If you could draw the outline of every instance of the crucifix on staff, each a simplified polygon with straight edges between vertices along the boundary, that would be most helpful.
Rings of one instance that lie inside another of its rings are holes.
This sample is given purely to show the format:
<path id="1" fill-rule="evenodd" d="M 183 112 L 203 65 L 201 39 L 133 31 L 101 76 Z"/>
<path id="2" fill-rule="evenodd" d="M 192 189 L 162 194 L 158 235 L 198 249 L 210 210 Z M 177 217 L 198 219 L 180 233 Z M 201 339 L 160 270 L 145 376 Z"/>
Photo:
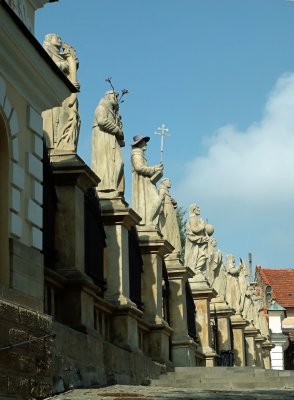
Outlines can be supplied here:
<path id="1" fill-rule="evenodd" d="M 167 128 L 166 128 L 165 124 L 162 124 L 161 127 L 158 128 L 156 132 L 153 133 L 161 136 L 161 140 L 160 155 L 160 162 L 162 165 L 163 161 L 163 141 L 165 136 L 170 136 L 170 134 L 166 133 L 170 130 Z"/>

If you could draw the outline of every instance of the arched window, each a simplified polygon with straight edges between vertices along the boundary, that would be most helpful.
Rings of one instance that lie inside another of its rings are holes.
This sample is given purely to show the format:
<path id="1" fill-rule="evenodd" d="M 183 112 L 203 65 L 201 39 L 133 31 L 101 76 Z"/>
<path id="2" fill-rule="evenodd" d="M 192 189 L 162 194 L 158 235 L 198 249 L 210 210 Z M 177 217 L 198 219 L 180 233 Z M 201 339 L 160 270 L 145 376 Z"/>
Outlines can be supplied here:
<path id="1" fill-rule="evenodd" d="M 10 282 L 9 253 L 9 159 L 10 161 L 9 153 L 8 128 L 3 114 L 0 107 L 0 285 L 9 286 Z"/>

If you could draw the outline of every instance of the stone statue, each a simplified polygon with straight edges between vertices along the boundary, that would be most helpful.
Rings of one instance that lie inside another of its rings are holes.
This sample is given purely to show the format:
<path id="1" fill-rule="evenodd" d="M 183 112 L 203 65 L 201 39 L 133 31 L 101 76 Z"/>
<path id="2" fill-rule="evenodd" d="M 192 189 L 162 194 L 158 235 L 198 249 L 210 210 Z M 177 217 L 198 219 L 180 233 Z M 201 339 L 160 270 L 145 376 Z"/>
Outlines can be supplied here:
<path id="1" fill-rule="evenodd" d="M 159 217 L 159 227 L 161 232 L 166 240 L 175 248 L 175 252 L 179 253 L 181 249 L 180 233 L 177 218 L 176 210 L 177 206 L 177 202 L 170 196 L 169 190 L 171 187 L 171 181 L 166 178 L 161 181 L 159 191 L 159 196 L 162 202 L 162 206 L 161 211 Z"/>
<path id="2" fill-rule="evenodd" d="M 243 306 L 242 314 L 243 318 L 250 322 L 249 323 L 253 324 L 253 319 L 254 321 L 253 314 L 253 308 L 254 306 L 252 298 L 255 292 L 254 286 L 251 285 L 253 284 L 249 284 L 245 292 L 245 296 Z"/>
<path id="3" fill-rule="evenodd" d="M 232 254 L 228 254 L 226 260 L 227 279 L 226 296 L 226 300 L 231 308 L 233 308 L 238 315 L 241 311 L 240 308 L 240 293 L 239 276 L 242 266 L 242 261 L 236 268 L 235 263 L 235 258 Z"/>
<path id="4" fill-rule="evenodd" d="M 240 297 L 240 309 L 241 313 L 243 311 L 246 293 L 246 291 L 248 287 L 248 278 L 247 280 L 248 274 L 246 264 L 242 259 L 240 261 L 242 265 L 239 276 Z"/>
<path id="5" fill-rule="evenodd" d="M 162 201 L 157 191 L 156 182 L 162 177 L 163 165 L 148 166 L 145 156 L 145 152 L 147 147 L 147 143 L 150 139 L 150 137 L 141 135 L 137 135 L 133 137 L 131 159 L 133 171 L 132 174 L 132 206 L 134 210 L 142 219 L 139 225 L 144 225 L 152 227 L 157 227 Z"/>
<path id="6" fill-rule="evenodd" d="M 261 329 L 261 324 L 260 315 L 263 311 L 263 303 L 262 298 L 258 293 L 257 289 L 256 288 L 252 296 L 253 304 L 253 323 L 256 329 L 262 330 Z"/>
<path id="7" fill-rule="evenodd" d="M 217 249 L 217 242 L 215 238 L 214 237 L 210 237 L 208 241 L 207 252 L 206 273 L 206 277 L 211 286 L 213 284 L 215 276 L 214 277 L 214 272 L 217 267 L 218 263 L 222 261 L 222 256 L 221 252 Z"/>
<path id="8" fill-rule="evenodd" d="M 33 25 L 31 20 L 29 17 L 29 15 L 27 7 L 27 2 L 25 2 L 22 0 L 6 0 L 6 1 L 13 10 L 22 21 L 32 33 L 33 31 Z"/>
<path id="9" fill-rule="evenodd" d="M 207 278 L 210 284 L 217 292 L 219 296 L 225 296 L 226 286 L 226 271 L 222 259 L 222 255 L 221 251 L 217 247 L 217 240 L 213 237 L 209 237 L 208 248 L 207 271 Z"/>
<path id="10" fill-rule="evenodd" d="M 43 113 L 43 120 L 45 136 L 48 148 L 50 152 L 55 151 L 63 153 L 76 153 L 80 129 L 80 117 L 78 111 L 78 101 L 76 93 L 72 93 L 68 98 L 64 100 L 61 107 L 56 107 Z M 80 85 L 77 81 L 77 71 L 79 63 L 76 53 L 73 47 L 66 43 L 62 42 L 60 37 L 56 34 L 47 34 L 42 45 L 52 59 L 78 90 Z"/>
<path id="11" fill-rule="evenodd" d="M 92 135 L 92 168 L 101 180 L 98 186 L 99 198 L 109 198 L 124 197 L 124 191 L 125 187 L 124 178 L 124 165 L 121 153 L 121 148 L 125 145 L 124 140 L 124 136 L 122 128 L 122 121 L 119 113 L 118 94 L 113 91 L 107 91 L 99 103 L 95 111 Z"/>
<path id="12" fill-rule="evenodd" d="M 208 233 L 207 233 L 205 221 L 199 217 L 200 213 L 200 208 L 195 204 L 191 204 L 189 210 L 189 216 L 188 221 L 186 225 L 186 233 L 185 256 L 185 266 L 189 267 L 196 272 L 205 272 L 205 267 L 208 255 L 207 256 L 207 252 L 209 237 Z M 212 234 L 213 230 L 209 233 Z"/>

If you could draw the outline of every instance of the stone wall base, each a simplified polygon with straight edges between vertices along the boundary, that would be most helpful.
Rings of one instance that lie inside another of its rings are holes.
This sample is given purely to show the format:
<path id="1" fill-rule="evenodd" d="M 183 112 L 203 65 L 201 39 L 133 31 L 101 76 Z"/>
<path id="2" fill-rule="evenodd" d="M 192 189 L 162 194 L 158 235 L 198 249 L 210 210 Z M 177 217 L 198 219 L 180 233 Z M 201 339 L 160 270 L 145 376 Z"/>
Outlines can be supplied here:
<path id="1" fill-rule="evenodd" d="M 137 352 L 118 347 L 106 341 L 95 331 L 85 334 L 72 329 L 64 325 L 54 322 L 53 329 L 56 334 L 56 339 L 53 350 L 54 369 L 53 382 L 53 393 L 59 393 L 74 388 L 120 384 L 137 385 L 146 384 L 149 380 L 157 377 L 161 374 L 166 372 L 166 367 L 153 361 L 139 350 Z"/>

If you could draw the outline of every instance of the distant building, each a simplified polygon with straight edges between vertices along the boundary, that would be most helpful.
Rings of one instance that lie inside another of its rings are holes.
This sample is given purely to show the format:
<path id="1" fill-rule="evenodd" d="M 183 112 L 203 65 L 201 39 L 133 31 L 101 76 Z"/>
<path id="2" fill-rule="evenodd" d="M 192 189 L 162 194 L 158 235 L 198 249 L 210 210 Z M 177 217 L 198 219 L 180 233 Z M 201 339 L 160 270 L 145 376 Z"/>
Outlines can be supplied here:
<path id="1" fill-rule="evenodd" d="M 257 265 L 256 270 L 256 284 L 260 287 L 264 300 L 265 309 L 268 313 L 269 319 L 271 315 L 279 314 L 282 315 L 281 322 L 281 333 L 284 336 L 276 339 L 282 340 L 284 351 L 283 357 L 284 369 L 294 369 L 294 269 L 267 269 Z M 275 344 L 274 333 L 273 330 L 271 339 Z M 274 329 L 270 326 L 268 327 L 272 330 Z M 272 353 L 276 352 L 273 348 Z"/>

